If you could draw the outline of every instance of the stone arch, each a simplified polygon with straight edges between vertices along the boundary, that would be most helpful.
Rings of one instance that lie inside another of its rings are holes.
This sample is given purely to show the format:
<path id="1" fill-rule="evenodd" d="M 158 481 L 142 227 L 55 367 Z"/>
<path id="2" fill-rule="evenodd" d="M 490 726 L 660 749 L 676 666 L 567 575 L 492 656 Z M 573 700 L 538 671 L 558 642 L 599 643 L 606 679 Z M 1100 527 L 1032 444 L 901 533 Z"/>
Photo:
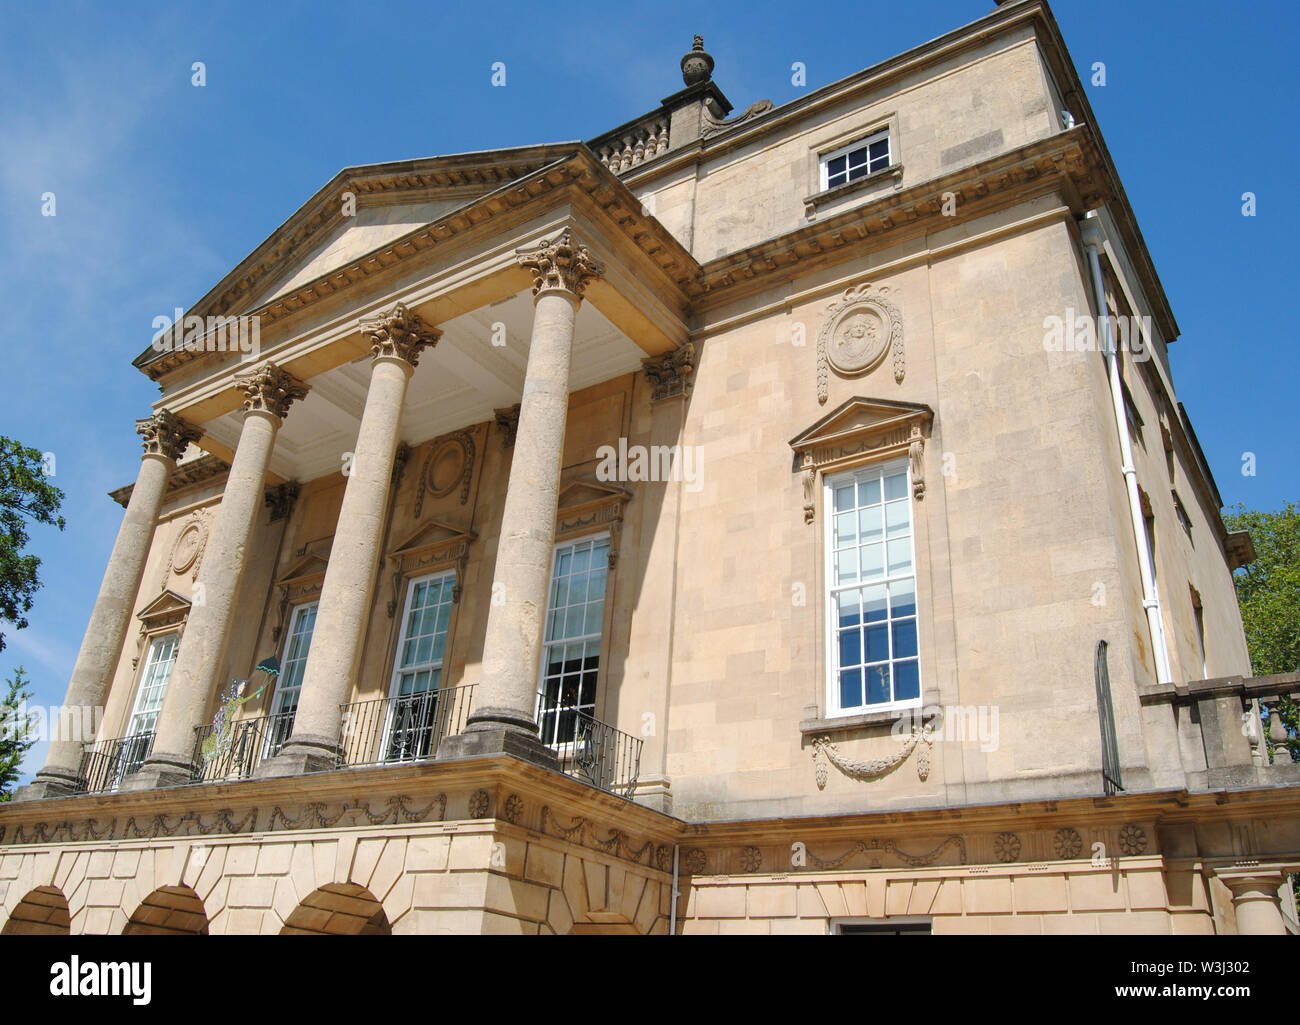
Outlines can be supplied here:
<path id="1" fill-rule="evenodd" d="M 54 886 L 40 886 L 30 891 L 14 908 L 0 931 L 0 935 L 68 935 L 70 931 L 70 911 L 68 902 L 61 890 Z"/>
<path id="2" fill-rule="evenodd" d="M 164 886 L 154 890 L 141 902 L 122 931 L 122 935 L 209 935 L 209 923 L 203 902 L 195 890 L 190 887 L 183 886 Z"/>
<path id="3" fill-rule="evenodd" d="M 368 889 L 353 883 L 330 883 L 319 887 L 300 902 L 285 922 L 280 935 L 390 935 L 393 930 L 381 904 Z"/>

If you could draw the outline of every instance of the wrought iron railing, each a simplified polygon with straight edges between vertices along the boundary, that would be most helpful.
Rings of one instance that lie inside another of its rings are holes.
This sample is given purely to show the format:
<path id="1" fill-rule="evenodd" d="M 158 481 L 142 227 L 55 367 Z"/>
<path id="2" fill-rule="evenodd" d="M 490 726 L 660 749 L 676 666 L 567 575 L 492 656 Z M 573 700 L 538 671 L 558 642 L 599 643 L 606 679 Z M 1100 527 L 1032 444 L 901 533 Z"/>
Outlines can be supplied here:
<path id="1" fill-rule="evenodd" d="M 151 731 L 117 739 L 102 740 L 88 746 L 83 753 L 80 768 L 80 784 L 77 792 L 90 794 L 116 791 L 126 776 L 140 769 L 151 751 L 154 735 Z"/>
<path id="2" fill-rule="evenodd" d="M 638 780 L 642 741 L 582 712 L 574 712 L 573 741 L 556 745 L 564 773 L 601 789 L 631 799 Z"/>
<path id="3" fill-rule="evenodd" d="M 354 766 L 412 762 L 433 759 L 443 738 L 463 732 L 470 713 L 475 685 L 471 684 L 409 695 L 354 703 L 342 706 L 340 737 L 341 765 Z"/>
<path id="4" fill-rule="evenodd" d="M 291 711 L 256 718 L 237 720 L 221 735 L 214 736 L 214 727 L 211 723 L 196 728 L 191 783 L 199 783 L 250 778 L 261 762 L 278 754 L 292 732 L 295 712 Z"/>

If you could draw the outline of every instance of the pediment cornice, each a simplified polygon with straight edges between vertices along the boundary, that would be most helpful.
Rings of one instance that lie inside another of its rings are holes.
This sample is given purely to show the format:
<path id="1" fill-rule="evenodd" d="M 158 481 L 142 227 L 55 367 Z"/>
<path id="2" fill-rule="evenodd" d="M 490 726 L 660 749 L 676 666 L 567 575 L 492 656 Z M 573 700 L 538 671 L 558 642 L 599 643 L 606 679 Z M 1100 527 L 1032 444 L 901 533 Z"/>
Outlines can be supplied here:
<path id="1" fill-rule="evenodd" d="M 803 475 L 805 522 L 812 522 L 815 517 L 817 476 L 867 461 L 906 455 L 910 462 L 913 496 L 918 501 L 925 495 L 924 446 L 934 419 L 933 410 L 927 404 L 854 396 L 791 440 L 795 463 L 794 469 Z"/>
<path id="2" fill-rule="evenodd" d="M 515 221 L 523 207 L 553 203 L 557 193 L 574 192 L 591 201 L 688 301 L 702 292 L 699 263 L 657 220 L 643 212 L 641 202 L 580 142 L 556 147 L 537 147 L 555 158 L 502 183 L 432 221 L 253 307 L 250 298 L 284 274 L 293 251 L 301 253 L 305 237 L 292 220 L 265 244 L 283 257 L 256 259 L 260 249 L 186 314 L 190 316 L 257 316 L 263 328 L 347 289 L 506 215 Z M 225 354 L 170 348 L 159 351 L 150 346 L 133 363 L 156 382 L 178 369 L 208 360 L 225 358 Z M 339 226 L 344 218 L 334 210 L 339 193 L 352 186 L 368 191 L 345 173 L 323 189 L 300 214 L 306 226 L 317 214 L 323 219 L 309 234 Z M 434 174 L 411 171 L 366 180 L 370 194 L 388 194 L 407 183 L 427 190 Z M 495 154 L 473 155 L 486 164 L 495 159 Z M 279 234 L 286 232 L 293 242 L 282 241 Z M 457 172 L 468 176 L 470 167 Z"/>

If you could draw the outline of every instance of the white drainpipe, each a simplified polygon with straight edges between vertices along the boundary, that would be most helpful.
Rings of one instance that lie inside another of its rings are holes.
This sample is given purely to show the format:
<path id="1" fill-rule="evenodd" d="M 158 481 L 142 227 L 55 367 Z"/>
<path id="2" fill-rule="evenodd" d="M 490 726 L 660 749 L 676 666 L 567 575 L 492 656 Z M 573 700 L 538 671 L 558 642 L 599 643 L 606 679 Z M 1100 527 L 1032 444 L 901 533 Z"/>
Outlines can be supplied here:
<path id="1" fill-rule="evenodd" d="M 1167 643 L 1136 476 L 1118 362 L 1110 319 L 1108 315 L 1099 252 L 1103 242 L 1100 222 L 1096 211 L 1090 211 L 1084 220 L 1082 233 L 1091 272 L 1095 304 L 1110 387 L 1115 420 L 1121 451 L 1122 469 L 1128 495 L 1133 531 L 1137 546 L 1144 606 L 1150 632 L 1158 682 L 1165 685 L 1173 682 Z"/>

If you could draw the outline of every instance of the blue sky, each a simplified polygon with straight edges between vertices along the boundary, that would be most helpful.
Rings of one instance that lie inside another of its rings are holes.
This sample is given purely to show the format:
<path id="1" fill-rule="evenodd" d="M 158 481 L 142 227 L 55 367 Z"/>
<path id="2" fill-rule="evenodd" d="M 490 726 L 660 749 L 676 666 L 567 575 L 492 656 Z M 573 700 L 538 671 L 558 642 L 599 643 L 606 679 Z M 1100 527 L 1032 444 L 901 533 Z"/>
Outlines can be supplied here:
<path id="1" fill-rule="evenodd" d="M 126 3 L 0 5 L 0 298 L 6 311 L 0 331 L 9 390 L 0 412 L 0 432 L 55 455 L 68 529 L 33 531 L 44 583 L 25 631 L 7 630 L 0 672 L 25 664 L 41 704 L 60 702 L 122 513 L 105 493 L 134 479 L 140 456 L 132 421 L 148 412 L 158 390 L 129 363 L 150 342 L 152 318 L 190 305 L 344 166 L 517 145 L 589 138 L 650 110 L 681 85 L 677 61 L 699 32 L 718 63 L 714 77 L 740 111 L 759 98 L 783 103 L 807 91 L 791 85 L 791 63 L 805 62 L 808 89 L 820 87 L 984 15 L 992 1 L 924 0 L 903 4 L 738 3 L 576 4 L 292 3 Z M 1277 0 L 1236 8 L 1200 0 L 1175 5 L 1137 0 L 1059 0 L 1053 7 L 1080 72 L 1104 60 L 1108 84 L 1087 91 L 1184 334 L 1171 351 L 1175 378 L 1226 502 L 1270 509 L 1300 498 L 1300 421 L 1295 394 L 1300 367 L 1288 312 L 1297 224 L 1294 182 L 1300 147 L 1295 130 L 1297 7 Z M 1241 195 L 1256 193 L 1258 216 L 1241 216 Z M 506 62 L 507 86 L 489 83 L 494 61 Z M 41 216 L 41 195 L 55 193 L 56 217 Z M 1256 453 L 1257 475 L 1241 475 L 1243 452 Z M 206 64 L 206 86 L 191 85 L 193 62 Z M 29 772 L 43 761 L 43 745 L 28 755 Z"/>

